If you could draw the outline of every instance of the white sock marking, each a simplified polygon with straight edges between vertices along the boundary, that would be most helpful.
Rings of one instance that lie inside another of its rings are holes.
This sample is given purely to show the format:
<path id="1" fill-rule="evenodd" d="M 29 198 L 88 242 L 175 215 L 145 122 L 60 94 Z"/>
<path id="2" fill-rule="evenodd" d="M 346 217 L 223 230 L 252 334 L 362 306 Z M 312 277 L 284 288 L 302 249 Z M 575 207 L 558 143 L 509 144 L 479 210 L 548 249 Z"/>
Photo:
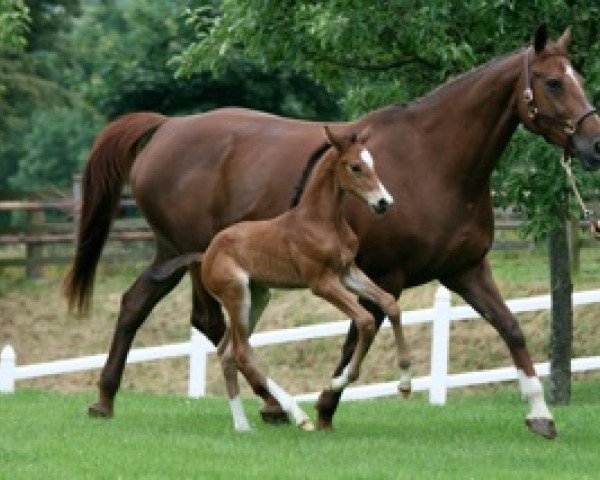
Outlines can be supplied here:
<path id="1" fill-rule="evenodd" d="M 335 391 L 339 391 L 346 387 L 349 383 L 349 365 L 346 365 L 343 370 L 339 376 L 333 378 L 331 382 L 331 388 Z"/>
<path id="2" fill-rule="evenodd" d="M 291 396 L 271 379 L 267 377 L 267 388 L 270 394 L 273 395 L 283 410 L 294 418 L 296 425 L 299 425 L 310 419 L 305 413 Z"/>
<path id="3" fill-rule="evenodd" d="M 527 377 L 523 371 L 517 369 L 521 389 L 522 397 L 528 400 L 530 405 L 530 411 L 527 416 L 527 418 L 539 418 L 554 419 L 546 404 L 544 398 L 543 387 L 538 377 L 537 376 Z"/>
<path id="4" fill-rule="evenodd" d="M 233 418 L 234 426 L 235 430 L 241 432 L 247 432 L 251 430 L 248 420 L 245 414 L 244 408 L 239 395 L 234 398 L 229 400 L 229 404 Z"/>

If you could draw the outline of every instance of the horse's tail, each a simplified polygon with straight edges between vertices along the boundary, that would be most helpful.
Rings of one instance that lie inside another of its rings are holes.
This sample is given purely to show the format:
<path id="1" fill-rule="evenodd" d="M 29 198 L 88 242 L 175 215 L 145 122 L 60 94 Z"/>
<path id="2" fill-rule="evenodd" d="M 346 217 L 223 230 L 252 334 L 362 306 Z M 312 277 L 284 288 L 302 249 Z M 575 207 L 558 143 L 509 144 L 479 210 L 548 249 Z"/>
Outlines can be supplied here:
<path id="1" fill-rule="evenodd" d="M 158 265 L 154 266 L 150 273 L 151 279 L 156 282 L 162 282 L 169 279 L 172 275 L 181 269 L 187 267 L 193 263 L 201 263 L 204 254 L 197 252 L 192 252 L 168 260 Z"/>
<path id="2" fill-rule="evenodd" d="M 150 112 L 140 112 L 123 116 L 107 125 L 98 136 L 93 146 L 82 176 L 82 205 L 74 259 L 64 281 L 63 289 L 70 311 L 75 309 L 80 313 L 87 313 L 90 307 L 94 278 L 101 252 L 108 236 L 113 219 L 118 209 L 123 183 L 127 180 L 134 161 L 143 140 L 148 138 L 168 119 L 164 115 Z"/>

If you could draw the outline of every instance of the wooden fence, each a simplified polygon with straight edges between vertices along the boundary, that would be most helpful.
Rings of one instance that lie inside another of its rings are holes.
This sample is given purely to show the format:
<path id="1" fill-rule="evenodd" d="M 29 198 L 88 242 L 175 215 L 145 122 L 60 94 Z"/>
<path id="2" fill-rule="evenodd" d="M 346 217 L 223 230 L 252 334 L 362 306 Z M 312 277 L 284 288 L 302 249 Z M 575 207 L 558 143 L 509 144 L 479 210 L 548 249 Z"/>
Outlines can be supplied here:
<path id="1" fill-rule="evenodd" d="M 25 268 L 26 276 L 31 279 L 41 278 L 43 274 L 43 266 L 67 263 L 71 260 L 80 208 L 81 195 L 80 176 L 74 176 L 72 195 L 57 201 L 0 201 L 0 212 L 10 212 L 25 217 L 13 227 L 0 228 L 0 268 L 15 267 Z M 109 238 L 109 245 L 121 245 L 121 249 L 109 247 L 103 256 L 103 260 L 114 260 L 150 258 L 152 254 L 148 249 L 141 248 L 132 251 L 130 247 L 132 242 L 151 241 L 154 237 L 145 220 L 138 212 L 134 201 L 126 187 L 121 203 L 120 215 L 115 220 Z M 500 250 L 524 250 L 536 248 L 534 242 L 518 238 L 517 230 L 523 221 L 518 215 L 504 212 L 496 212 L 496 230 L 493 248 Z M 590 226 L 583 222 L 575 222 L 569 225 L 571 233 L 571 257 L 573 270 L 577 272 L 579 264 L 579 251 L 581 247 L 594 245 L 595 241 L 587 240 L 579 233 Z M 56 246 L 63 246 L 57 250 Z"/>

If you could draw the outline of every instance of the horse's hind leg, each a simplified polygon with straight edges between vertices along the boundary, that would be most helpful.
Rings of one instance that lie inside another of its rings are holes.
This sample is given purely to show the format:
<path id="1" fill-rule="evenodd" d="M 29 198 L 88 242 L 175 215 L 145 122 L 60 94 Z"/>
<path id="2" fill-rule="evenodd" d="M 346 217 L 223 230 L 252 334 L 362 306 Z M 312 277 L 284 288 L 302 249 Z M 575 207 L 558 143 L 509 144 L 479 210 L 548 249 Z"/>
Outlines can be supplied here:
<path id="1" fill-rule="evenodd" d="M 251 304 L 252 295 L 248 277 L 242 272 L 236 272 L 237 281 L 235 285 L 229 281 L 227 290 L 219 298 L 229 315 L 230 326 L 232 337 L 233 352 L 237 366 L 252 388 L 254 392 L 262 396 L 267 392 L 276 399 L 283 410 L 292 417 L 296 425 L 305 430 L 310 430 L 314 429 L 312 422 L 294 399 L 271 379 L 264 376 L 256 364 L 253 353 L 249 343 L 249 336 L 253 321 L 256 322 L 262 307 L 258 306 L 254 311 L 255 318 L 253 320 Z"/>
<path id="2" fill-rule="evenodd" d="M 129 289 L 122 297 L 121 306 L 109 353 L 98 384 L 99 388 L 98 400 L 88 408 L 89 415 L 95 417 L 109 417 L 113 416 L 114 398 L 120 385 L 126 360 L 135 334 L 155 305 L 176 286 L 185 272 L 181 272 L 160 283 L 153 281 L 150 276 L 153 265 L 160 263 L 156 261 L 143 272 Z"/>
<path id="3" fill-rule="evenodd" d="M 225 381 L 226 390 L 229 400 L 229 404 L 233 419 L 234 427 L 235 431 L 244 432 L 252 431 L 250 425 L 246 416 L 240 396 L 240 392 L 238 380 L 238 371 L 233 353 L 230 330 L 227 330 L 224 335 L 217 349 Z"/>
<path id="4" fill-rule="evenodd" d="M 536 374 L 522 331 L 516 319 L 503 300 L 492 277 L 488 262 L 484 258 L 479 264 L 468 270 L 449 278 L 443 279 L 443 283 L 449 288 L 459 294 L 495 328 L 506 343 L 518 372 L 522 395 L 529 401 L 530 411 L 526 418 L 526 425 L 534 432 L 551 439 L 557 435 L 553 418 L 545 402 L 542 385 Z"/>
<path id="5" fill-rule="evenodd" d="M 251 282 L 250 288 L 251 292 L 250 327 L 249 335 L 252 334 L 260 318 L 270 299 L 270 293 L 269 289 L 260 285 Z M 260 411 L 260 415 L 264 422 L 274 424 L 285 424 L 289 423 L 289 417 L 275 398 L 275 397 L 268 392 L 263 398 L 265 404 Z"/>
<path id="6" fill-rule="evenodd" d="M 207 292 L 199 279 L 196 269 L 190 270 L 193 288 L 193 304 L 191 320 L 192 325 L 209 338 L 214 345 L 218 346 L 225 331 L 225 325 L 221 306 L 217 300 Z M 256 393 L 263 399 L 264 405 L 260 411 L 261 418 L 265 423 L 276 424 L 290 423 L 288 417 L 274 397 L 267 390 L 259 389 Z M 251 316 L 256 318 L 253 323 L 257 321 L 269 298 L 268 290 L 255 292 L 252 286 L 252 309 Z"/>
<path id="7" fill-rule="evenodd" d="M 395 297 L 380 288 L 367 276 L 357 267 L 352 265 L 342 279 L 345 286 L 354 293 L 367 300 L 379 306 L 384 313 L 388 316 L 392 329 L 397 353 L 398 363 L 400 370 L 400 377 L 398 385 L 398 390 L 405 397 L 409 397 L 411 390 L 411 363 L 409 350 L 404 338 L 400 315 L 401 313 Z"/>

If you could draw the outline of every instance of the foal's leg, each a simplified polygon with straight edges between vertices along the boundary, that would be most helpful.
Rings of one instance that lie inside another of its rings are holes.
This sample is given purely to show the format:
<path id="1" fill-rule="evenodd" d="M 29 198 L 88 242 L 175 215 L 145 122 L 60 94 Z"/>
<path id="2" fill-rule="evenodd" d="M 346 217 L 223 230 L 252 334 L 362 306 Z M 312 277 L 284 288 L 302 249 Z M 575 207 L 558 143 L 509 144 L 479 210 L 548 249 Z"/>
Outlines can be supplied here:
<path id="1" fill-rule="evenodd" d="M 315 294 L 331 303 L 352 319 L 358 328 L 358 342 L 349 362 L 339 375 L 335 376 L 331 382 L 331 389 L 334 391 L 341 391 L 344 387 L 358 378 L 362 361 L 369 347 L 376 332 L 377 328 L 374 317 L 368 311 L 362 307 L 352 293 L 347 290 L 340 282 L 339 278 L 334 275 L 330 275 L 311 285 L 311 289 Z"/>
<path id="2" fill-rule="evenodd" d="M 536 374 L 523 334 L 517 321 L 504 302 L 492 277 L 487 259 L 483 259 L 479 264 L 470 269 L 450 278 L 443 279 L 444 284 L 460 295 L 496 329 L 503 339 L 508 347 L 519 375 L 520 385 L 523 397 L 529 401 L 530 411 L 526 418 L 526 425 L 533 431 L 547 438 L 555 438 L 557 434 L 553 418 L 545 402 L 542 385 Z"/>
<path id="3" fill-rule="evenodd" d="M 400 310 L 395 298 L 391 295 L 377 286 L 365 273 L 353 264 L 342 278 L 342 281 L 346 287 L 354 293 L 367 300 L 379 306 L 388 317 L 392 328 L 397 352 L 398 364 L 401 372 L 398 389 L 404 397 L 409 397 L 411 389 L 410 353 L 405 341 L 400 316 Z"/>
<path id="4" fill-rule="evenodd" d="M 237 367 L 243 374 L 255 392 L 265 390 L 275 398 L 285 412 L 293 418 L 296 425 L 305 430 L 313 430 L 314 426 L 306 414 L 292 397 L 280 387 L 271 379 L 264 376 L 260 371 L 256 364 L 253 353 L 248 340 L 252 322 L 251 313 L 251 300 L 252 296 L 248 279 L 240 275 L 236 275 L 239 281 L 235 286 L 232 282 L 226 292 L 219 297 L 224 307 L 229 314 L 233 351 Z M 257 307 L 255 314 L 260 312 L 261 308 Z"/>
<path id="5" fill-rule="evenodd" d="M 220 304 L 211 294 L 207 292 L 199 278 L 198 269 L 192 268 L 190 272 L 193 288 L 193 302 L 191 320 L 192 325 L 209 338 L 214 345 L 218 346 L 223 337 L 225 329 L 225 322 L 223 316 L 223 312 Z M 260 390 L 257 394 L 263 399 L 264 405 L 260 411 L 261 417 L 265 423 L 278 424 L 289 423 L 288 416 L 282 409 L 273 396 L 269 394 L 267 390 Z M 252 304 L 254 310 L 256 305 L 261 305 L 268 300 L 268 289 L 263 296 L 259 295 L 254 299 L 254 290 Z"/>
<path id="6" fill-rule="evenodd" d="M 228 329 L 225 333 L 217 349 L 226 385 L 226 390 L 229 400 L 229 404 L 233 419 L 235 431 L 246 432 L 251 431 L 250 425 L 246 416 L 240 396 L 240 392 L 238 380 L 238 372 L 233 352 L 230 329 Z"/>
<path id="7" fill-rule="evenodd" d="M 158 301 L 171 291 L 179 282 L 185 272 L 178 273 L 163 282 L 158 283 L 153 281 L 150 276 L 154 265 L 158 265 L 161 261 L 155 260 L 152 265 L 145 270 L 122 297 L 121 306 L 107 361 L 102 371 L 99 383 L 99 394 L 97 402 L 91 405 L 88 410 L 90 416 L 97 417 L 109 417 L 113 416 L 114 398 L 120 385 L 125 364 L 133 339 L 137 331 Z"/>

